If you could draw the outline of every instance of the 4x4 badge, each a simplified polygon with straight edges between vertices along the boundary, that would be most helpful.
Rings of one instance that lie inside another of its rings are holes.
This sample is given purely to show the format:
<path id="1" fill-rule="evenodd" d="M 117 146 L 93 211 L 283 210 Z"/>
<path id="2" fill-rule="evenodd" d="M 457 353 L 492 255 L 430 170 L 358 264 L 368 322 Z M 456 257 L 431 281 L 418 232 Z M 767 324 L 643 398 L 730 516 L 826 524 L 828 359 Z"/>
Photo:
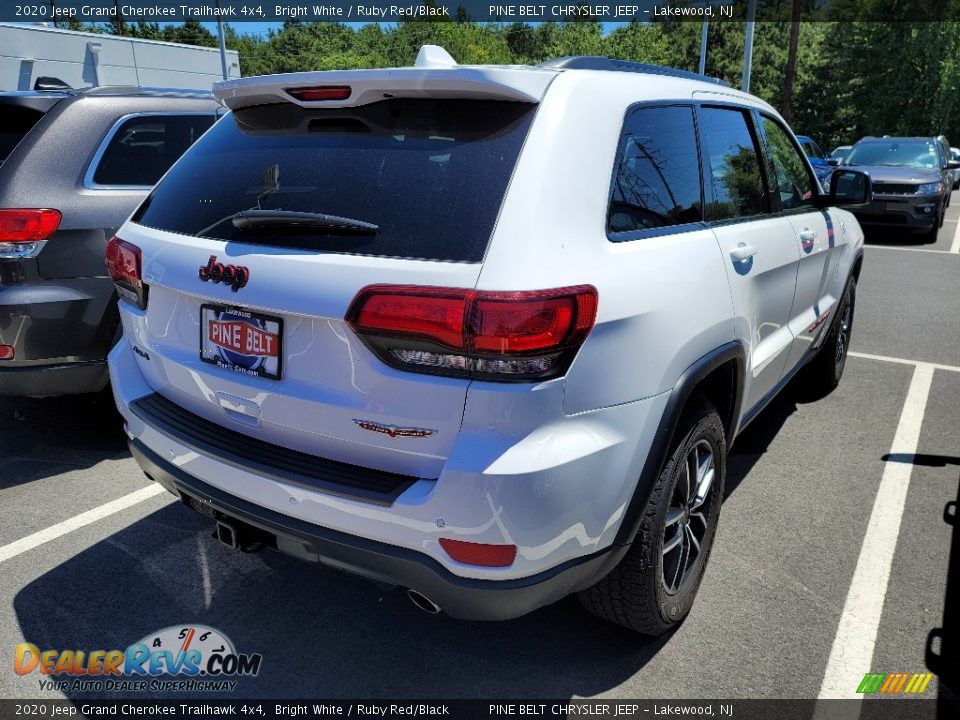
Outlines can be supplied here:
<path id="1" fill-rule="evenodd" d="M 401 437 L 425 437 L 435 434 L 436 430 L 412 427 L 399 427 L 391 425 L 385 425 L 370 421 L 355 419 L 352 421 L 359 427 L 365 430 L 382 433 L 387 435 L 392 438 Z"/>
<path id="2" fill-rule="evenodd" d="M 228 284 L 234 292 L 245 286 L 249 279 L 249 272 L 248 267 L 229 264 L 225 265 L 217 261 L 216 256 L 211 255 L 206 266 L 199 267 L 199 278 L 204 281 Z"/>

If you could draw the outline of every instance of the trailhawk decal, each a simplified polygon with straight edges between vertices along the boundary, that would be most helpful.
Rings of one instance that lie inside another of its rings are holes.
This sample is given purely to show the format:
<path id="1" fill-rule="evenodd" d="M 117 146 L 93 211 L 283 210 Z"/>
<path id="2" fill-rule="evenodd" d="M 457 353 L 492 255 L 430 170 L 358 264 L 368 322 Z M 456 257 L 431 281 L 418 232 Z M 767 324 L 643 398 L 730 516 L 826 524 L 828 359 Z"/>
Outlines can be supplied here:
<path id="1" fill-rule="evenodd" d="M 385 434 L 392 438 L 403 437 L 426 437 L 435 434 L 436 430 L 424 428 L 410 427 L 401 427 L 381 424 L 376 422 L 357 419 L 352 420 L 361 429 Z"/>
<path id="2" fill-rule="evenodd" d="M 282 319 L 240 309 L 214 305 L 202 305 L 201 313 L 200 357 L 202 361 L 238 372 L 274 380 L 280 380 L 282 331 Z"/>

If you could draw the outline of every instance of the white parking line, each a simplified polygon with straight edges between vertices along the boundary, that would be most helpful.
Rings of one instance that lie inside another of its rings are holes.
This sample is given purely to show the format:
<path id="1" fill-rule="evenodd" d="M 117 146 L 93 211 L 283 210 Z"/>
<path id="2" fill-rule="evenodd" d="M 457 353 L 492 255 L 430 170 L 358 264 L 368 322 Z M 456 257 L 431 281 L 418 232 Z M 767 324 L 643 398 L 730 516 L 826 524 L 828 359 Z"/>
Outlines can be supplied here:
<path id="1" fill-rule="evenodd" d="M 866 248 L 914 252 L 945 254 L 952 254 L 958 252 L 955 250 L 938 250 L 919 248 L 914 248 L 883 245 L 865 245 Z"/>
<path id="2" fill-rule="evenodd" d="M 871 671 L 871 665 L 913 465 L 909 463 L 887 461 L 882 476 L 858 559 L 827 664 L 819 695 L 819 699 L 862 698 L 855 690 L 866 673 Z M 914 455 L 917 450 L 922 423 L 935 369 L 931 363 L 910 363 L 916 365 L 890 451 L 893 455 Z M 828 708 L 820 705 L 817 715 Z M 859 715 L 858 710 L 850 716 Z"/>
<path id="3" fill-rule="evenodd" d="M 960 372 L 960 366 L 956 366 L 933 363 L 909 359 L 899 358 L 888 356 L 849 351 L 848 354 L 851 357 L 866 359 L 917 366 L 920 365 L 928 365 L 936 370 L 942 370 L 956 372 Z"/>
<path id="4" fill-rule="evenodd" d="M 149 499 L 165 491 L 162 486 L 156 483 L 63 521 L 8 544 L 0 547 L 0 563 L 76 530 Z"/>
<path id="5" fill-rule="evenodd" d="M 960 223 L 958 223 L 957 227 L 954 233 L 952 244 L 949 252 L 952 253 L 960 254 Z"/>

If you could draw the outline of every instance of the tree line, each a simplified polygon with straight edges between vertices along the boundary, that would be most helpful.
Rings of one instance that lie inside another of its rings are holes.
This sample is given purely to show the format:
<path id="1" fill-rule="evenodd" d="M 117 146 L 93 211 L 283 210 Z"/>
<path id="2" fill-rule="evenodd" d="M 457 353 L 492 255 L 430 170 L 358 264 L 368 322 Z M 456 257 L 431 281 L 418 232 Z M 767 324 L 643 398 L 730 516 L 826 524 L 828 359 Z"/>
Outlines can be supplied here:
<path id="1" fill-rule="evenodd" d="M 872 22 L 840 20 L 790 22 L 799 0 L 782 0 L 782 20 L 755 23 L 751 91 L 787 115 L 794 131 L 814 137 L 826 149 L 853 142 L 865 135 L 946 135 L 954 145 L 960 145 L 960 22 Z M 342 24 L 288 22 L 261 38 L 226 25 L 226 45 L 239 52 L 241 72 L 245 76 L 295 71 L 410 66 L 423 43 L 444 46 L 459 63 L 538 63 L 550 58 L 568 55 L 597 55 L 695 70 L 699 64 L 701 22 L 632 22 L 606 32 L 603 24 L 592 20 L 563 23 L 476 23 L 464 18 L 444 22 L 403 22 L 390 26 L 370 24 L 357 28 Z M 709 24 L 706 73 L 740 88 L 746 23 L 726 20 Z M 61 24 L 77 29 L 214 47 L 218 39 L 195 19 L 178 26 L 142 22 L 123 23 L 110 24 Z"/>

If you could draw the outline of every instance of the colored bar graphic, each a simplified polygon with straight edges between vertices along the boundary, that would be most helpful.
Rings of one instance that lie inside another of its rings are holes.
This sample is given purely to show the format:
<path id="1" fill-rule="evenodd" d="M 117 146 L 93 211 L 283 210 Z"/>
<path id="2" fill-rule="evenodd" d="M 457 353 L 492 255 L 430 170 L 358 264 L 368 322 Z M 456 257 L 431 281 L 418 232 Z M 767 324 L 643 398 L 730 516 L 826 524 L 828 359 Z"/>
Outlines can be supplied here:
<path id="1" fill-rule="evenodd" d="M 925 692 L 933 677 L 932 673 L 866 673 L 856 691 L 860 694 L 871 694 L 875 693 L 892 694 L 920 694 Z"/>
<path id="2" fill-rule="evenodd" d="M 867 673 L 864 677 L 856 691 L 857 693 L 870 694 L 877 692 L 886 677 L 886 675 L 882 673 Z"/>

